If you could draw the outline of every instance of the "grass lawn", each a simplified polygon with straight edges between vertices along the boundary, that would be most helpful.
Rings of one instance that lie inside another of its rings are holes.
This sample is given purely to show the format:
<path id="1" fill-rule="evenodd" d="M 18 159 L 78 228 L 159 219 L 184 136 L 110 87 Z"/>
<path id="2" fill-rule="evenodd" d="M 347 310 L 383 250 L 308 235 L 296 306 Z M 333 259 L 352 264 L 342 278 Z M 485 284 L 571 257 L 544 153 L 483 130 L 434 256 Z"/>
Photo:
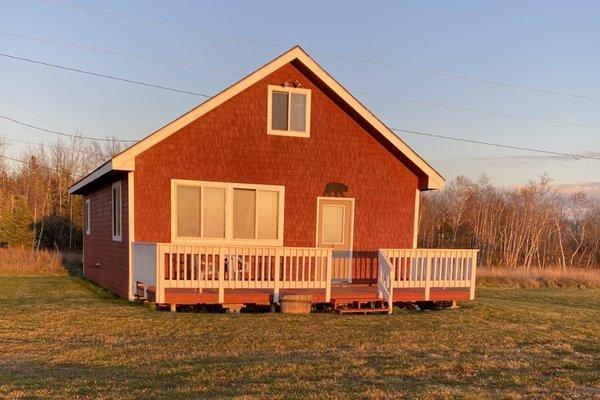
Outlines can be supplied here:
<path id="1" fill-rule="evenodd" d="M 343 316 L 327 314 L 292 316 L 277 314 L 246 314 L 238 315 L 158 312 L 122 301 L 78 278 L 64 277 L 0 277 L 0 398 L 121 398 L 125 399 L 194 398 L 433 398 L 600 398 L 600 289 L 513 289 L 483 288 L 477 291 L 477 300 L 458 309 L 426 312 L 400 311 L 391 316 Z"/>

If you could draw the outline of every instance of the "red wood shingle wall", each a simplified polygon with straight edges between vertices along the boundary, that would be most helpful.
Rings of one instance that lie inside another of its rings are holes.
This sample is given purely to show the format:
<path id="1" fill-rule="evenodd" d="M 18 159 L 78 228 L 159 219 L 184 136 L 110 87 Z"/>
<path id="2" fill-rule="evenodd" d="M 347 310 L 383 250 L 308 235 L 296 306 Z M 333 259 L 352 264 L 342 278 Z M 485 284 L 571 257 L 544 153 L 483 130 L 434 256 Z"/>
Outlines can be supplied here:
<path id="1" fill-rule="evenodd" d="M 136 158 L 135 195 L 136 241 L 170 242 L 170 179 L 183 179 L 281 185 L 286 186 L 284 246 L 315 246 L 317 196 L 321 196 L 328 182 L 341 182 L 349 186 L 347 196 L 355 198 L 354 250 L 368 255 L 380 248 L 412 247 L 415 195 L 419 179 L 330 97 L 313 81 L 292 64 L 288 64 L 143 153 Z M 277 85 L 297 79 L 304 88 L 312 89 L 311 135 L 310 139 L 267 135 L 267 84 Z M 355 277 L 373 277 L 373 263 L 369 262 L 356 262 Z"/>
<path id="2" fill-rule="evenodd" d="M 84 200 L 90 198 L 91 218 L 90 224 L 91 230 L 91 235 L 84 235 L 84 276 L 89 279 L 108 289 L 122 297 L 128 298 L 128 284 L 129 278 L 128 255 L 128 178 L 125 176 L 121 178 L 122 206 L 122 241 L 112 241 L 112 205 L 111 194 L 112 182 L 107 183 L 85 195 Z M 98 262 L 99 266 L 95 266 Z"/>

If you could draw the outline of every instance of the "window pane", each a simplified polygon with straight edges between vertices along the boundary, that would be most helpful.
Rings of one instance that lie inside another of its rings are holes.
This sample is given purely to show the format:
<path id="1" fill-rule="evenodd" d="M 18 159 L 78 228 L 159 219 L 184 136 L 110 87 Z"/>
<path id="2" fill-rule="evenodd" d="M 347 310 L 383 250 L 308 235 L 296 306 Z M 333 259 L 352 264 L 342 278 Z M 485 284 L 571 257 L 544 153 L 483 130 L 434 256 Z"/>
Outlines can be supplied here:
<path id="1" fill-rule="evenodd" d="M 90 230 L 91 214 L 90 216 L 91 208 L 91 204 L 89 198 L 85 203 L 85 229 L 86 233 L 90 233 L 91 229 Z"/>
<path id="2" fill-rule="evenodd" d="M 343 242 L 344 206 L 323 206 L 323 217 L 322 242 L 328 244 L 342 244 Z"/>
<path id="3" fill-rule="evenodd" d="M 257 203 L 258 239 L 276 239 L 278 231 L 278 192 L 270 191 L 258 191 L 257 196 Z"/>
<path id="4" fill-rule="evenodd" d="M 214 238 L 225 238 L 225 206 L 226 192 L 224 188 L 218 188 L 204 187 L 204 201 L 203 208 L 204 213 L 203 226 L 203 237 Z"/>
<path id="5" fill-rule="evenodd" d="M 113 228 L 112 235 L 116 237 L 116 223 L 117 225 L 116 216 L 116 203 L 117 205 L 116 198 L 116 188 L 113 187 L 112 190 L 112 230 Z"/>
<path id="6" fill-rule="evenodd" d="M 112 188 L 112 208 L 113 216 L 112 214 L 113 222 L 113 236 L 120 236 L 121 232 L 121 206 L 120 202 L 121 198 L 120 193 L 120 186 L 116 186 Z"/>
<path id="7" fill-rule="evenodd" d="M 255 236 L 255 216 L 256 194 L 256 190 L 240 189 L 234 189 L 233 196 L 233 237 L 237 239 L 253 239 Z"/>
<path id="8" fill-rule="evenodd" d="M 274 91 L 272 94 L 272 129 L 277 130 L 288 130 L 288 94 L 285 92 L 280 92 Z"/>
<path id="9" fill-rule="evenodd" d="M 177 186 L 177 236 L 182 237 L 199 237 L 200 233 L 200 187 L 195 187 Z"/>
<path id="10" fill-rule="evenodd" d="M 306 94 L 291 93 L 290 124 L 290 130 L 295 131 L 305 132 L 306 128 Z"/>

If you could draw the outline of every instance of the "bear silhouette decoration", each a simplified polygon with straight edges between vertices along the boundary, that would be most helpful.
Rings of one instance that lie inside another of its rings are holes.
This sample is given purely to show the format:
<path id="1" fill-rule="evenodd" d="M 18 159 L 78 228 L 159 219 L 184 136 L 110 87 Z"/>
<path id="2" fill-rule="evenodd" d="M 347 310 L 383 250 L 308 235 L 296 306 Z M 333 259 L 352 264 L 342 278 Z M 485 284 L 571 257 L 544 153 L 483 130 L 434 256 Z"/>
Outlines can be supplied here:
<path id="1" fill-rule="evenodd" d="M 348 190 L 348 186 L 342 183 L 336 182 L 331 182 L 326 185 L 323 196 L 328 197 L 345 197 L 345 195 Z"/>

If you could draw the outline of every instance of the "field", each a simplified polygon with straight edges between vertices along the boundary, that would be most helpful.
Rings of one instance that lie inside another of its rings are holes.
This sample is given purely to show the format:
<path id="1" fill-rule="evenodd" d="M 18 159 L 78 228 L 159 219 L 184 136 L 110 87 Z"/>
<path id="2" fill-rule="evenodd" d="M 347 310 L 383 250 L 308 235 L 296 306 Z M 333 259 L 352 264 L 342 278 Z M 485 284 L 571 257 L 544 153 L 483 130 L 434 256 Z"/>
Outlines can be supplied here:
<path id="1" fill-rule="evenodd" d="M 276 314 L 244 314 L 238 315 L 158 312 L 120 300 L 79 278 L 68 276 L 44 277 L 0 277 L 0 398 L 121 398 L 125 399 L 218 398 L 513 398 L 600 398 L 600 289 L 525 289 L 483 288 L 478 291 L 476 301 L 455 309 L 422 312 L 401 310 L 390 316 L 342 316 L 327 314 L 313 314 L 307 317 Z"/>

